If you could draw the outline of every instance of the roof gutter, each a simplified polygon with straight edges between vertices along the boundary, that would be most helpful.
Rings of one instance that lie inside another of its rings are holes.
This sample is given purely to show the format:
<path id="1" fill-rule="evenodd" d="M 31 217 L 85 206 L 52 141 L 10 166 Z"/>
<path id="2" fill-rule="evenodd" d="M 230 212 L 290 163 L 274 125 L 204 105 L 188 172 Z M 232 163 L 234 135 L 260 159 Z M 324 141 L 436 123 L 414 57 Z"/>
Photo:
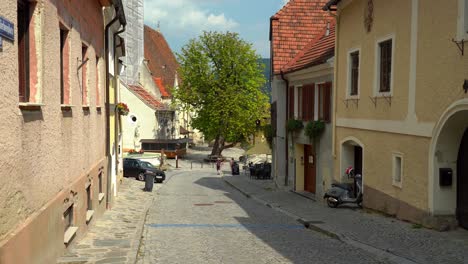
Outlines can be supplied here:
<path id="1" fill-rule="evenodd" d="M 118 116 L 114 114 L 115 119 L 114 124 L 114 143 L 116 151 L 115 152 L 115 164 L 119 164 L 117 162 L 119 158 L 120 150 L 119 139 L 119 135 L 120 118 L 118 118 Z M 114 50 L 113 55 L 117 54 L 116 51 L 117 50 L 116 43 L 116 39 L 118 35 L 119 34 L 124 32 L 126 28 L 126 22 L 124 19 L 123 21 L 125 24 L 120 24 L 122 25 L 122 29 L 114 33 L 113 38 L 113 47 L 112 47 Z M 117 77 L 118 71 L 118 66 L 119 60 L 115 58 L 113 68 L 114 66 L 114 73 Z M 115 100 L 118 100 L 118 90 L 119 85 L 116 81 L 114 91 L 114 96 Z M 118 170 L 118 166 L 116 166 L 116 175 Z M 119 19 L 120 23 L 122 23 L 122 20 Z"/>
<path id="2" fill-rule="evenodd" d="M 114 0 L 114 5 L 116 12 L 114 17 L 105 27 L 105 52 L 106 76 L 106 99 L 105 103 L 106 113 L 106 145 L 107 169 L 107 175 L 106 208 L 110 209 L 111 178 L 112 160 L 110 149 L 110 102 L 109 104 L 110 96 L 110 76 L 109 72 L 110 68 L 109 53 L 109 32 L 111 27 L 118 21 L 119 21 L 121 25 L 126 25 L 126 21 L 124 12 L 122 2 L 121 0 Z"/>
<path id="3" fill-rule="evenodd" d="M 336 7 L 341 0 L 331 0 L 321 9 L 324 11 L 337 11 L 337 8 Z"/>

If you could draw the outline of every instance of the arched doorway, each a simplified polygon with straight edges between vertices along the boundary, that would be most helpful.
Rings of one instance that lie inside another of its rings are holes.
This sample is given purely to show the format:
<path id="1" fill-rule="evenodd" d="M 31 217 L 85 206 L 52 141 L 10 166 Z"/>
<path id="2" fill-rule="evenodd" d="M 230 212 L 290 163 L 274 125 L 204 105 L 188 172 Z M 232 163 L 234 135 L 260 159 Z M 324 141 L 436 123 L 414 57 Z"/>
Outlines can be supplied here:
<path id="1" fill-rule="evenodd" d="M 358 140 L 354 138 L 347 138 L 341 142 L 341 155 L 340 166 L 341 170 L 339 171 L 340 175 L 344 176 L 344 172 L 349 166 L 353 166 L 356 174 L 363 174 L 363 144 Z M 345 181 L 346 179 L 341 178 Z"/>
<path id="2" fill-rule="evenodd" d="M 429 204 L 431 212 L 434 216 L 452 216 L 457 218 L 460 226 L 468 229 L 468 170 L 466 167 L 468 163 L 468 102 L 464 100 L 456 103 L 446 111 L 436 126 L 434 132 L 429 153 Z M 447 182 L 447 170 L 451 175 Z"/>
<path id="3" fill-rule="evenodd" d="M 468 130 L 466 128 L 460 144 L 457 161 L 457 219 L 461 227 L 468 229 Z"/>

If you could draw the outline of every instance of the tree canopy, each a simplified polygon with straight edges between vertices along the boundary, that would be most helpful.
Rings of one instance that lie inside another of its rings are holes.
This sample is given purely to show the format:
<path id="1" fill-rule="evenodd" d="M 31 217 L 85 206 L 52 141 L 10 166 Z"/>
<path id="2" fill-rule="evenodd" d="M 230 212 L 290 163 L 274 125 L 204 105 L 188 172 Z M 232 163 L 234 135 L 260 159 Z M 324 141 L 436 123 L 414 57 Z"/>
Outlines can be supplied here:
<path id="1" fill-rule="evenodd" d="M 250 44 L 241 39 L 237 33 L 205 32 L 196 39 L 192 39 L 185 45 L 177 56 L 180 67 L 178 72 L 182 82 L 174 93 L 175 99 L 195 112 L 195 116 L 192 120 L 192 126 L 202 132 L 207 140 L 216 140 L 212 153 L 214 155 L 220 155 L 223 149 L 231 146 L 235 143 L 244 141 L 255 131 L 256 127 L 255 121 L 268 115 L 269 99 L 262 89 L 266 81 L 262 72 L 264 66 L 260 64 L 260 58 Z"/>

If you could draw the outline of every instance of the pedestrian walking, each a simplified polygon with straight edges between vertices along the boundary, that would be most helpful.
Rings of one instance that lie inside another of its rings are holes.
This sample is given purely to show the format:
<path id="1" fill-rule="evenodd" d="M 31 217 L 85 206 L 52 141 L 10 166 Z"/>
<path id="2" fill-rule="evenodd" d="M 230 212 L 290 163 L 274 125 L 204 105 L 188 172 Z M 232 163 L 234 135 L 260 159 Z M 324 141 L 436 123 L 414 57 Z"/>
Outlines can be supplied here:
<path id="1" fill-rule="evenodd" d="M 235 163 L 234 158 L 231 158 L 230 162 L 231 174 L 233 174 L 233 169 L 234 163 L 234 161 Z"/>
<path id="2" fill-rule="evenodd" d="M 217 174 L 220 175 L 220 173 L 222 162 L 221 158 L 217 158 L 216 164 Z"/>

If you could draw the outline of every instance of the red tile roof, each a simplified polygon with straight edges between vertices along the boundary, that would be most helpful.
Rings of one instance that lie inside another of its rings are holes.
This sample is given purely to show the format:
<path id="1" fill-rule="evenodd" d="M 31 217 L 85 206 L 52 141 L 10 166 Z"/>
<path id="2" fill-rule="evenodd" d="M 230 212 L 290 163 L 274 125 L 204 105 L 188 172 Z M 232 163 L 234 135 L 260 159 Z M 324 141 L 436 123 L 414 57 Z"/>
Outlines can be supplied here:
<path id="1" fill-rule="evenodd" d="M 335 40 L 335 24 L 336 23 L 332 22 L 329 27 L 329 33 L 330 34 L 326 35 L 327 27 L 317 37 L 304 47 L 304 49 L 297 54 L 296 57 L 283 67 L 283 72 L 290 72 L 302 69 L 324 63 L 327 60 L 334 56 Z"/>
<path id="2" fill-rule="evenodd" d="M 154 95 L 153 95 L 140 86 L 132 85 L 128 85 L 129 89 L 141 100 L 150 107 L 155 110 L 161 110 L 166 108 L 164 104 L 162 102 L 157 100 Z"/>
<path id="3" fill-rule="evenodd" d="M 163 83 L 162 79 L 159 77 L 153 77 L 153 80 L 156 85 L 161 93 L 162 98 L 169 98 L 171 96 L 169 92 L 167 90 Z"/>
<path id="4" fill-rule="evenodd" d="M 329 1 L 326 0 L 291 0 L 270 19 L 270 32 L 272 68 L 274 74 L 279 74 L 282 67 L 288 63 L 293 58 L 311 41 L 316 38 L 326 25 L 328 21 L 332 20 L 332 16 L 328 12 L 322 11 L 323 6 Z"/>
<path id="5" fill-rule="evenodd" d="M 154 77 L 162 78 L 163 87 L 171 87 L 175 85 L 175 80 L 176 72 L 179 66 L 177 62 L 176 58 L 169 46 L 163 35 L 159 32 L 146 25 L 144 27 L 144 55 L 148 62 L 148 66 Z M 166 91 L 170 97 L 170 93 L 166 89 Z"/>

